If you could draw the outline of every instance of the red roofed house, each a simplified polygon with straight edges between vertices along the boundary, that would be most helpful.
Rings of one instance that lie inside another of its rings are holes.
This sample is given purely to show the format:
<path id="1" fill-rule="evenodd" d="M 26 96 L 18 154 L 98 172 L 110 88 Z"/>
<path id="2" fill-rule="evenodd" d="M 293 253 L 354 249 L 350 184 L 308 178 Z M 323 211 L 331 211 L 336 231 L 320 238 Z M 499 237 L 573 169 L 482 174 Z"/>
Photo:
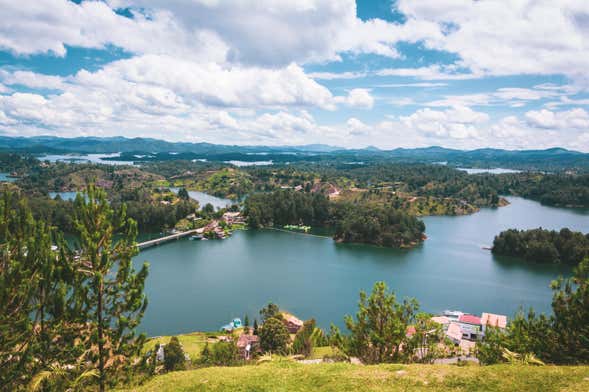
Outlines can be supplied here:
<path id="1" fill-rule="evenodd" d="M 481 320 L 478 316 L 468 314 L 464 314 L 459 317 L 458 322 L 462 330 L 464 339 L 475 340 L 482 338 L 483 332 Z"/>
<path id="2" fill-rule="evenodd" d="M 290 334 L 296 334 L 303 326 L 303 321 L 291 314 L 286 312 L 282 312 L 283 320 L 283 322 Z"/>
<path id="3" fill-rule="evenodd" d="M 259 340 L 259 336 L 247 334 L 242 334 L 239 338 L 236 344 L 239 354 L 242 358 L 247 360 L 251 358 L 252 354 L 258 353 L 260 351 Z"/>
<path id="4" fill-rule="evenodd" d="M 406 337 L 412 337 L 416 332 L 416 330 L 415 326 L 408 326 L 406 329 Z"/>

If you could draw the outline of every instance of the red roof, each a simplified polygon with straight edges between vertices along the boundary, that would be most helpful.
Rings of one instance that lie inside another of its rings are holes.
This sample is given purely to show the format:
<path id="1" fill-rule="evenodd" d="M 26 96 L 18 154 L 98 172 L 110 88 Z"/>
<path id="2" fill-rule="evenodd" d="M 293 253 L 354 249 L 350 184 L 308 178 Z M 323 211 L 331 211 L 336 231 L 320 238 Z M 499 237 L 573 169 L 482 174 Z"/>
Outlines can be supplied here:
<path id="1" fill-rule="evenodd" d="M 410 337 L 414 335 L 416 332 L 416 328 L 413 326 L 408 326 L 406 329 L 406 336 Z"/>
<path id="2" fill-rule="evenodd" d="M 461 322 L 471 324 L 475 324 L 480 325 L 481 323 L 481 319 L 478 317 L 474 315 L 466 314 L 464 314 L 459 317 L 459 322 Z"/>

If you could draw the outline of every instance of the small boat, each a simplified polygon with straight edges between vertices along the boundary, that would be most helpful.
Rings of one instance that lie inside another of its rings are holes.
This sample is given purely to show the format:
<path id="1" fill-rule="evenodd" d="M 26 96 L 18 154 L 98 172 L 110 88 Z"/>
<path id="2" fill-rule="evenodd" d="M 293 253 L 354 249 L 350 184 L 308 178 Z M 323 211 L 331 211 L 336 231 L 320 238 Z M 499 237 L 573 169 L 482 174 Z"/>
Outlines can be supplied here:
<path id="1" fill-rule="evenodd" d="M 191 240 L 201 240 L 206 239 L 201 235 L 193 235 L 188 238 Z"/>

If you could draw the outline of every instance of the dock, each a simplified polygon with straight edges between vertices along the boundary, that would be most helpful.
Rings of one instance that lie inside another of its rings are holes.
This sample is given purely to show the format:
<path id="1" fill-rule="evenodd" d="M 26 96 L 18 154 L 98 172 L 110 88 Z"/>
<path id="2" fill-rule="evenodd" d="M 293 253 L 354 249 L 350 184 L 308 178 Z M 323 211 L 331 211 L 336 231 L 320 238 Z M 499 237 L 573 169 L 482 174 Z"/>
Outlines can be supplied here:
<path id="1" fill-rule="evenodd" d="M 192 229 L 194 230 L 190 230 L 173 234 L 167 236 L 154 239 L 139 243 L 137 247 L 141 250 L 154 246 L 160 245 L 160 244 L 174 240 L 177 240 L 197 233 L 197 229 Z"/>

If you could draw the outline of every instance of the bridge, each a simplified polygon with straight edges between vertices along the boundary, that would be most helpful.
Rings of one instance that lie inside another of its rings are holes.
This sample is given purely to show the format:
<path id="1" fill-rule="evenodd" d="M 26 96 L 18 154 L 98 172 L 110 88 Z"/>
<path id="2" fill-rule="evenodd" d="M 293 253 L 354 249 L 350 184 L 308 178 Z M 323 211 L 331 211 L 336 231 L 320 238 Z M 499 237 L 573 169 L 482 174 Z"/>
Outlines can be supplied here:
<path id="1" fill-rule="evenodd" d="M 172 234 L 167 236 L 154 239 L 139 243 L 137 247 L 141 250 L 154 246 L 156 246 L 166 242 L 179 239 L 191 235 L 196 234 L 197 229 L 192 229 L 194 230 L 190 230 L 178 233 Z"/>

